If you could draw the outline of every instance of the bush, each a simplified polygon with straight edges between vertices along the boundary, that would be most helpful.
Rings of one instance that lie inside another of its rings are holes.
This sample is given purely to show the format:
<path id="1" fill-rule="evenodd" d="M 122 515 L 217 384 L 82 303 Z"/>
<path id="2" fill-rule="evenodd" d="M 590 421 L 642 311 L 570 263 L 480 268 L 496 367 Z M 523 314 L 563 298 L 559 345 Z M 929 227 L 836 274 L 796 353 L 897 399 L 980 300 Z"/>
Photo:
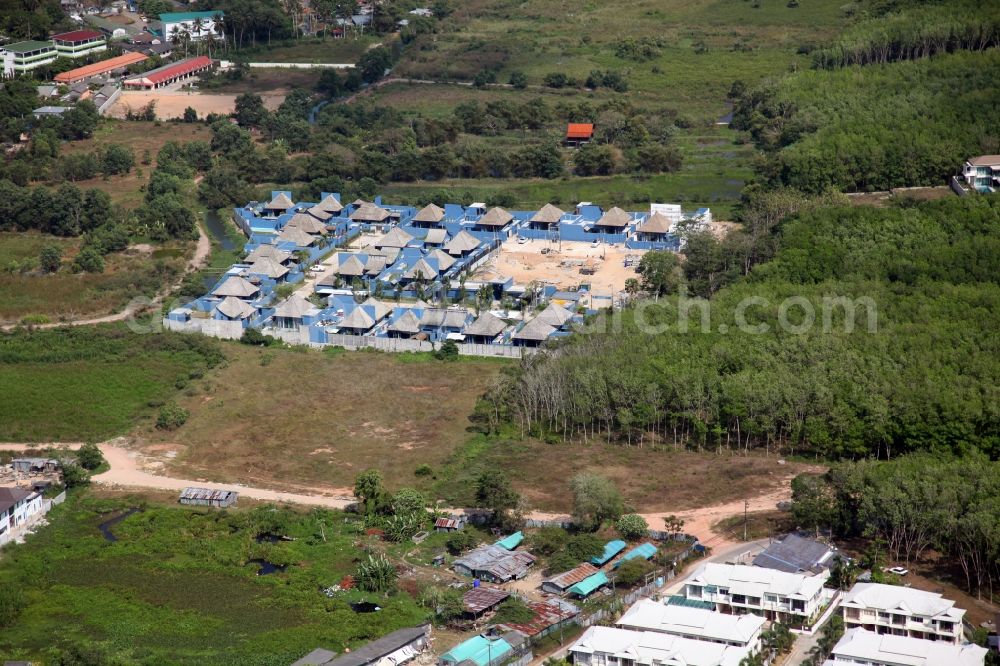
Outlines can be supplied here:
<path id="1" fill-rule="evenodd" d="M 648 535 L 649 525 L 643 517 L 637 514 L 627 514 L 620 517 L 616 523 L 616 528 L 622 538 L 628 541 L 633 541 L 644 538 Z"/>
<path id="2" fill-rule="evenodd" d="M 77 452 L 77 460 L 80 466 L 87 470 L 94 471 L 106 462 L 98 446 L 94 443 L 84 443 Z"/>
<path id="3" fill-rule="evenodd" d="M 74 270 L 78 272 L 99 273 L 103 273 L 105 266 L 104 259 L 98 250 L 91 246 L 85 246 L 75 258 L 73 264 Z"/>
<path id="4" fill-rule="evenodd" d="M 425 477 L 433 475 L 433 470 L 430 465 L 425 463 L 418 465 L 414 472 L 414 475 L 420 477 Z"/>
<path id="5" fill-rule="evenodd" d="M 655 568 L 653 564 L 641 558 L 634 558 L 619 565 L 616 574 L 616 583 L 620 585 L 631 586 L 644 580 L 645 576 Z"/>
<path id="6" fill-rule="evenodd" d="M 454 340 L 446 340 L 439 349 L 434 352 L 435 359 L 444 360 L 455 360 L 459 355 L 459 349 Z"/>
<path id="7" fill-rule="evenodd" d="M 243 344 L 253 346 L 270 346 L 281 345 L 280 340 L 272 336 L 266 335 L 260 332 L 260 330 L 253 328 L 246 328 L 239 341 Z"/>
<path id="8" fill-rule="evenodd" d="M 453 555 L 458 555 L 469 550 L 478 545 L 479 540 L 475 534 L 468 530 L 460 530 L 451 534 L 446 542 L 446 549 Z"/>
<path id="9" fill-rule="evenodd" d="M 360 589 L 371 592 L 389 592 L 395 588 L 398 574 L 394 566 L 382 553 L 376 557 L 371 555 L 359 564 L 354 576 L 355 581 Z"/>
<path id="10" fill-rule="evenodd" d="M 42 270 L 47 273 L 54 273 L 60 269 L 62 258 L 62 252 L 60 247 L 49 245 L 42 248 L 39 257 L 39 264 Z"/>
<path id="11" fill-rule="evenodd" d="M 535 614 L 519 597 L 511 596 L 502 603 L 500 605 L 495 616 L 492 621 L 496 623 L 516 624 L 529 622 L 534 618 Z"/>
<path id="12" fill-rule="evenodd" d="M 175 430 L 183 425 L 189 417 L 189 412 L 175 403 L 170 403 L 165 405 L 160 409 L 156 424 L 157 428 L 163 430 Z"/>
<path id="13" fill-rule="evenodd" d="M 528 80 L 526 75 L 523 71 L 515 70 L 510 73 L 509 84 L 516 89 L 523 89 L 527 87 Z"/>
<path id="14" fill-rule="evenodd" d="M 411 488 L 402 488 L 392 497 L 391 504 L 392 512 L 396 515 L 410 515 L 425 512 L 427 503 L 427 500 L 423 494 L 416 490 Z"/>
<path id="15" fill-rule="evenodd" d="M 80 466 L 75 463 L 65 463 L 62 469 L 63 485 L 67 488 L 73 488 L 90 484 L 90 476 L 88 472 Z"/>

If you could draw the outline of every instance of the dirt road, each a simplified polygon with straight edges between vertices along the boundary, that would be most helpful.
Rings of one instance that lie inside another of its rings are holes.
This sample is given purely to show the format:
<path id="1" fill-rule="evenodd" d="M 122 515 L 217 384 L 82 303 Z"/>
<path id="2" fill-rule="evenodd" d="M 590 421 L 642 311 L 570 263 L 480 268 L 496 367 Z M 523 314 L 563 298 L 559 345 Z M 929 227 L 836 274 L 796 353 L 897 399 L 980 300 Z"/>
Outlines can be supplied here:
<path id="1" fill-rule="evenodd" d="M 148 307 L 154 307 L 160 303 L 165 295 L 180 285 L 186 275 L 198 269 L 206 263 L 211 252 L 211 240 L 199 224 L 198 228 L 199 236 L 196 247 L 196 252 L 188 263 L 185 273 L 179 277 L 177 281 L 163 289 L 151 302 L 146 299 L 135 299 L 129 302 L 122 311 L 103 316 L 47 323 L 32 326 L 37 329 L 45 329 L 69 326 L 93 325 L 127 320 L 138 312 Z M 0 326 L 0 330 L 7 331 L 15 329 L 22 324 L 15 323 Z"/>
<path id="2" fill-rule="evenodd" d="M 99 445 L 111 469 L 93 477 L 92 482 L 111 487 L 179 490 L 191 486 L 233 490 L 248 498 L 265 501 L 286 502 L 303 505 L 342 509 L 355 501 L 349 490 L 344 488 L 309 488 L 311 492 L 293 493 L 236 484 L 222 484 L 199 479 L 186 479 L 160 475 L 154 472 L 163 462 L 124 447 L 125 439 L 119 438 Z M 714 533 L 711 528 L 717 521 L 744 512 L 744 501 L 737 501 L 674 513 L 685 522 L 684 531 L 697 537 L 716 553 L 725 553 L 744 545 L 728 536 Z M 753 498 L 749 498 L 749 512 L 774 510 L 778 502 L 791 499 L 790 475 L 778 490 Z M 642 514 L 652 529 L 662 529 L 664 517 L 671 514 L 663 512 Z M 529 512 L 526 517 L 538 520 L 570 520 L 569 515 L 540 512 Z M 20 451 L 47 446 L 46 444 L 0 444 L 0 449 Z M 76 449 L 80 443 L 51 445 Z"/>

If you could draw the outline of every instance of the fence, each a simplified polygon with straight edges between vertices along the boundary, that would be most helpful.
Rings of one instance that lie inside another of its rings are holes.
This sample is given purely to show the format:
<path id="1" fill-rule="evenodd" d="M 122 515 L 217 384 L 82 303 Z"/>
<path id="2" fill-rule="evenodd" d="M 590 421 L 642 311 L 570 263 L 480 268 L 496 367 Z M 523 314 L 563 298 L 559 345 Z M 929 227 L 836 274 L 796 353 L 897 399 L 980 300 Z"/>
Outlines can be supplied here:
<path id="1" fill-rule="evenodd" d="M 113 94 L 98 108 L 99 115 L 105 115 L 106 111 L 116 102 L 122 93 L 122 88 L 117 88 Z"/>
<path id="2" fill-rule="evenodd" d="M 956 176 L 952 176 L 949 181 L 949 185 L 952 190 L 959 196 L 967 196 L 968 192 L 962 185 L 960 181 Z"/>
<path id="3" fill-rule="evenodd" d="M 300 69 L 353 69 L 356 65 L 348 63 L 296 63 L 258 62 L 246 63 L 251 68 Z"/>
<path id="4" fill-rule="evenodd" d="M 662 587 L 665 582 L 674 579 L 674 573 L 670 571 L 664 575 L 657 578 L 647 585 L 636 589 L 621 597 L 616 598 L 613 607 L 599 609 L 586 616 L 577 616 L 576 623 L 582 627 L 586 628 L 615 616 L 621 608 L 633 604 L 641 598 L 647 597 Z"/>
<path id="5" fill-rule="evenodd" d="M 238 321 L 207 319 L 194 319 L 184 322 L 163 318 L 163 325 L 168 330 L 189 333 L 198 333 L 224 339 L 239 339 L 245 330 L 242 323 Z"/>

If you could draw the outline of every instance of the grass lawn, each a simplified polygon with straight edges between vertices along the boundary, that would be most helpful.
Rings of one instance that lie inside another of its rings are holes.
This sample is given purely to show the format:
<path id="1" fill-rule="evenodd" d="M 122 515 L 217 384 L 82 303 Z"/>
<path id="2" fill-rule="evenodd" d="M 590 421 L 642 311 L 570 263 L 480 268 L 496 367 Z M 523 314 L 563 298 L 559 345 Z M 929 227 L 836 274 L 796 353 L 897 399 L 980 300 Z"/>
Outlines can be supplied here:
<path id="1" fill-rule="evenodd" d="M 145 444 L 170 445 L 180 453 L 167 466 L 173 475 L 272 486 L 352 487 L 355 475 L 369 467 L 380 468 L 390 489 L 418 483 L 413 471 L 423 463 L 437 469 L 467 437 L 468 417 L 491 377 L 503 367 L 503 361 L 463 360 L 452 362 L 373 352 L 345 352 L 337 354 L 300 349 L 255 349 L 233 344 L 225 348 L 230 362 L 191 385 L 179 403 L 191 412 L 188 422 L 176 432 L 164 433 L 146 427 L 138 434 Z"/>
<path id="2" fill-rule="evenodd" d="M 380 41 L 378 36 L 368 35 L 353 35 L 340 39 L 316 37 L 291 40 L 285 40 L 270 47 L 263 46 L 252 49 L 244 49 L 238 53 L 243 59 L 249 62 L 310 63 L 352 64 L 357 62 L 362 53 L 372 45 Z"/>
<path id="3" fill-rule="evenodd" d="M 0 334 L 0 407 L 0 441 L 66 441 L 99 440 L 124 433 L 138 420 L 152 419 L 158 405 L 174 397 L 179 386 L 223 359 L 215 341 L 203 337 L 164 333 L 141 335 L 131 333 L 123 325 L 105 326 Z"/>
<path id="4" fill-rule="evenodd" d="M 634 510 L 642 512 L 678 511 L 727 502 L 758 495 L 776 488 L 788 476 L 808 466 L 790 461 L 779 467 L 775 458 L 753 455 L 748 457 L 674 450 L 668 447 L 643 448 L 598 444 L 548 444 L 535 440 L 489 440 L 479 436 L 458 449 L 438 475 L 437 494 L 455 506 L 469 505 L 473 498 L 476 477 L 485 469 L 498 468 L 505 470 L 532 509 L 568 513 L 573 505 L 568 483 L 574 475 L 584 471 L 597 473 L 612 479 Z"/>
<path id="5" fill-rule="evenodd" d="M 742 514 L 729 517 L 722 520 L 712 526 L 713 531 L 741 540 L 746 533 L 746 541 L 753 541 L 787 533 L 795 530 L 797 526 L 790 512 L 777 511 L 756 512 L 748 513 L 745 520 Z M 746 523 L 746 532 L 743 530 Z"/>
<path id="6" fill-rule="evenodd" d="M 185 258 L 191 243 L 173 242 L 153 250 L 130 250 L 105 256 L 105 272 L 98 274 L 71 272 L 70 265 L 82 242 L 80 238 L 63 238 L 32 232 L 0 232 L 0 267 L 10 266 L 12 261 L 22 262 L 26 259 L 36 259 L 42 247 L 54 244 L 63 250 L 63 268 L 52 274 L 43 274 L 35 270 L 26 273 L 3 271 L 0 275 L 0 323 L 14 323 L 31 316 L 42 316 L 51 321 L 109 314 L 118 311 L 131 299 L 141 295 L 152 296 L 167 282 L 175 279 L 184 268 Z"/>
<path id="7" fill-rule="evenodd" d="M 321 591 L 354 571 L 354 561 L 365 549 L 383 546 L 364 534 L 359 523 L 345 523 L 343 514 L 318 510 L 303 514 L 269 508 L 221 511 L 149 504 L 141 497 L 102 499 L 83 491 L 49 513 L 49 524 L 23 545 L 5 550 L 0 563 L 0 585 L 20 587 L 28 603 L 15 621 L 0 634 L 0 652 L 6 659 L 39 659 L 75 644 L 105 657 L 88 663 L 113 663 L 287 665 L 320 645 L 340 653 L 396 629 L 421 623 L 426 616 L 409 594 L 377 595 L 382 613 L 354 614 L 348 603 L 370 596 L 356 590 L 328 599 Z M 97 525 L 131 507 L 144 508 L 111 528 L 117 541 L 105 541 Z M 258 577 L 254 557 L 289 566 L 284 572 Z M 265 532 L 294 538 L 291 542 L 259 543 L 254 538 Z"/>

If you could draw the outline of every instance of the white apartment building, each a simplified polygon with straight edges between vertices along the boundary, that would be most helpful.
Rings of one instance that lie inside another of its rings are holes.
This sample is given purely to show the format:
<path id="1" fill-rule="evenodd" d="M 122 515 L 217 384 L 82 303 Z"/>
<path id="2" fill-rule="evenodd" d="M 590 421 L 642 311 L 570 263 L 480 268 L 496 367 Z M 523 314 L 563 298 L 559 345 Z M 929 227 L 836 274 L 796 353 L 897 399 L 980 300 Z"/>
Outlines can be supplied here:
<path id="1" fill-rule="evenodd" d="M 752 654 L 760 649 L 761 635 L 765 622 L 762 616 L 751 614 L 737 615 L 723 614 L 705 609 L 666 604 L 647 599 L 639 599 L 622 617 L 617 623 L 620 628 L 638 631 L 651 631 L 696 640 L 749 649 Z"/>
<path id="2" fill-rule="evenodd" d="M 663 666 L 681 664 L 685 666 L 738 666 L 743 659 L 752 654 L 749 649 L 673 636 L 657 632 L 637 631 L 601 626 L 591 626 L 569 649 L 577 666 L 630 666 L 658 664 Z"/>
<path id="3" fill-rule="evenodd" d="M 0 492 L 0 546 L 4 545 L 23 529 L 46 513 L 46 504 L 40 492 L 14 487 L 1 487 Z"/>
<path id="4" fill-rule="evenodd" d="M 708 563 L 698 568 L 685 582 L 683 594 L 687 598 L 715 603 L 718 611 L 735 614 L 753 613 L 762 614 L 766 619 L 792 625 L 807 624 L 817 617 L 827 601 L 832 597 L 834 591 L 823 588 L 829 574 L 811 575 L 784 572 L 765 568 L 730 564 Z"/>
<path id="5" fill-rule="evenodd" d="M 834 648 L 829 659 L 825 662 L 823 666 L 983 666 L 987 652 L 987 648 L 970 644 L 956 645 L 900 636 L 882 635 L 856 628 L 848 630 Z"/>
<path id="6" fill-rule="evenodd" d="M 955 607 L 954 602 L 943 598 L 938 594 L 900 586 L 871 583 L 857 583 L 843 599 L 841 607 L 846 629 L 861 628 L 877 633 L 958 644 L 963 642 L 962 621 L 966 611 Z"/>

